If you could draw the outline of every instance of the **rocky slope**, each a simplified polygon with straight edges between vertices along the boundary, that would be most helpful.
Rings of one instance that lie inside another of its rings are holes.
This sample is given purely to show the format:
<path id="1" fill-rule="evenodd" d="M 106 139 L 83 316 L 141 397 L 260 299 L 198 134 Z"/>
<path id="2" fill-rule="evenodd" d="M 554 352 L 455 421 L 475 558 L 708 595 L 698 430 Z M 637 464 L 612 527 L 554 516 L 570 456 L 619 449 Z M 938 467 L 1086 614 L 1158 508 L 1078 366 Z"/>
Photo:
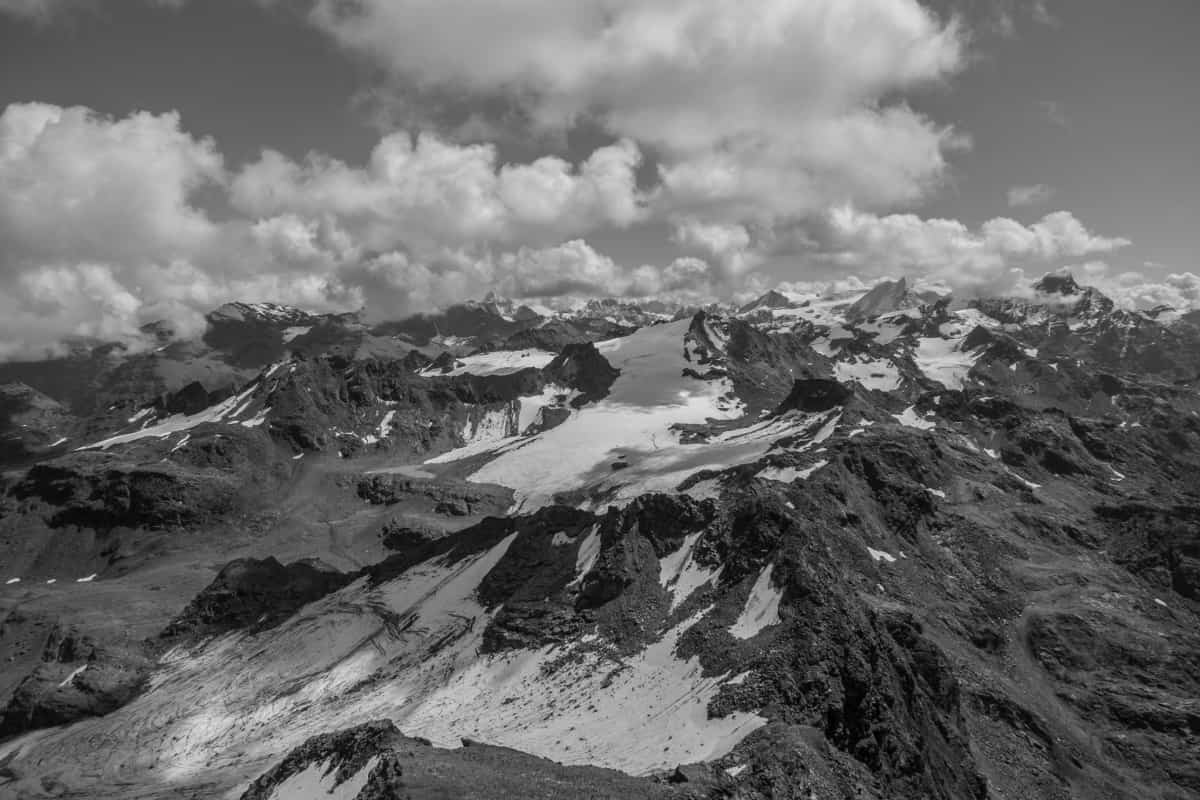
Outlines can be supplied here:
<path id="1" fill-rule="evenodd" d="M 70 452 L 46 451 L 5 479 L 0 644 L 12 654 L 1 677 L 5 742 L 0 742 L 0 791 L 16 797 L 326 797 L 1053 798 L 1186 798 L 1200 795 L 1200 498 L 1191 478 L 1200 466 L 1200 331 L 1188 319 L 1124 311 L 1065 276 L 1047 276 L 1032 297 L 955 301 L 884 283 L 867 293 L 804 297 L 773 292 L 741 308 L 685 314 L 605 303 L 555 318 L 492 300 L 385 330 L 406 352 L 364 351 L 365 326 L 334 345 L 253 351 L 249 334 L 217 343 L 257 372 L 226 389 L 186 385 L 110 417 L 84 419 Z M 273 307 L 222 309 L 220 325 L 289 330 L 297 343 L 324 323 Z"/>

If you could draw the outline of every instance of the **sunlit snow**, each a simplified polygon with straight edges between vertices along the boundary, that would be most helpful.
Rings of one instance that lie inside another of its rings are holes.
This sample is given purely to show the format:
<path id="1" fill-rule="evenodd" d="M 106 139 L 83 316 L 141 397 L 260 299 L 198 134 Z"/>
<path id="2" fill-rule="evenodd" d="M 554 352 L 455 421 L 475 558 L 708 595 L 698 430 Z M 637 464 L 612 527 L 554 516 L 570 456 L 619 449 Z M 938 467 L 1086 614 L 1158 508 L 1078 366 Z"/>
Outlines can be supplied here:
<path id="1" fill-rule="evenodd" d="M 895 563 L 897 559 L 889 553 L 883 551 L 868 547 L 868 551 L 873 560 L 877 562 Z"/>
<path id="2" fill-rule="evenodd" d="M 783 591 L 770 583 L 774 564 L 769 564 L 763 569 L 752 588 L 746 604 L 738 618 L 729 630 L 732 635 L 740 639 L 748 639 L 754 637 L 764 629 L 781 621 L 778 613 Z"/>
<path id="3" fill-rule="evenodd" d="M 928 430 L 936 427 L 936 422 L 921 416 L 917 413 L 914 406 L 908 406 L 902 413 L 891 415 L 903 426 L 924 430 Z"/>
<path id="4" fill-rule="evenodd" d="M 846 382 L 856 381 L 869 390 L 893 391 L 899 388 L 901 381 L 901 377 L 895 365 L 889 360 L 870 360 L 865 359 L 850 361 L 839 361 L 834 364 L 835 375 L 839 381 Z"/>
<path id="5" fill-rule="evenodd" d="M 496 351 L 457 358 L 454 368 L 447 372 L 443 372 L 434 367 L 427 368 L 422 374 L 432 376 L 453 376 L 469 374 L 478 376 L 511 374 L 527 368 L 541 369 L 548 365 L 556 356 L 551 352 L 539 350 L 525 350 L 521 351 Z"/>
<path id="6" fill-rule="evenodd" d="M 964 387 L 967 374 L 978 358 L 978 354 L 961 350 L 962 338 L 948 339 L 938 337 L 918 338 L 913 358 L 918 367 L 929 379 L 940 383 L 947 389 L 960 390 Z"/>
<path id="7" fill-rule="evenodd" d="M 375 755 L 359 771 L 341 784 L 336 783 L 338 769 L 330 760 L 310 764 L 303 770 L 292 775 L 277 785 L 269 796 L 270 800 L 355 800 L 366 784 L 379 759 Z"/>

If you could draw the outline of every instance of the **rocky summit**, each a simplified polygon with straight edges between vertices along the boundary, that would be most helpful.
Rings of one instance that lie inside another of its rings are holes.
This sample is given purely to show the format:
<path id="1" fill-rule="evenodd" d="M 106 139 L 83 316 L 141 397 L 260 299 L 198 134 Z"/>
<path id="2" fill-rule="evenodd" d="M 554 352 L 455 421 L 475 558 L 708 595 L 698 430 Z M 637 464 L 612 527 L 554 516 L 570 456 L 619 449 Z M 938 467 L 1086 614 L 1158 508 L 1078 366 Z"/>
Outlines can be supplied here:
<path id="1" fill-rule="evenodd" d="M 0 798 L 319 798 L 528 798 L 1178 800 L 1200 796 L 1200 325 L 1188 314 L 1130 311 L 1065 274 L 1050 275 L 1020 297 L 954 298 L 892 282 L 843 293 L 800 295 L 778 289 L 741 306 L 697 308 L 598 300 L 562 313 L 490 298 L 385 324 L 267 304 L 231 303 L 211 313 L 201 339 L 177 339 L 169 322 L 146 328 L 146 347 L 93 343 L 50 360 L 0 364 Z"/>

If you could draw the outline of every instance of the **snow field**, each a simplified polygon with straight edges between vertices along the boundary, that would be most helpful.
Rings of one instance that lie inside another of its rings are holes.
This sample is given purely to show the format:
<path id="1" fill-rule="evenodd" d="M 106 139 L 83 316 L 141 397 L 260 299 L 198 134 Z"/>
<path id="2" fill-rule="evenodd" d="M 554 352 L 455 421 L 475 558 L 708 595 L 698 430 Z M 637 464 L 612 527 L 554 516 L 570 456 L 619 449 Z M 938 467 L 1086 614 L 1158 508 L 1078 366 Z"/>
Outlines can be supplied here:
<path id="1" fill-rule="evenodd" d="M 360 770 L 343 783 L 336 784 L 337 767 L 330 758 L 321 764 L 314 763 L 277 785 L 270 796 L 270 800 L 354 800 L 362 790 L 379 760 L 377 756 L 371 758 Z"/>
<path id="2" fill-rule="evenodd" d="M 742 612 L 729 630 L 732 635 L 742 640 L 752 638 L 767 627 L 780 623 L 779 607 L 783 591 L 770 583 L 774 564 L 768 564 L 761 572 L 752 588 Z"/>

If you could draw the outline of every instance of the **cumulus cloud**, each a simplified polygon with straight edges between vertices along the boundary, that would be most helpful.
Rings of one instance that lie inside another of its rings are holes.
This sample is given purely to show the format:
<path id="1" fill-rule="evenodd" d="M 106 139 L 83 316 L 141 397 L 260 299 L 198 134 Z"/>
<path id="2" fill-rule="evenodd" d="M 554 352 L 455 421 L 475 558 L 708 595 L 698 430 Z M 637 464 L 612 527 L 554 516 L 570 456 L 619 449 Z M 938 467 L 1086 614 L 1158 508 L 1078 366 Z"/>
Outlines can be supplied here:
<path id="1" fill-rule="evenodd" d="M 41 357 L 72 337 L 137 342 L 141 324 L 167 318 L 185 335 L 202 331 L 203 313 L 229 300 L 269 300 L 321 310 L 347 310 L 369 303 L 375 317 L 410 313 L 499 290 L 520 298 L 680 290 L 683 282 L 709 287 L 710 271 L 648 266 L 629 269 L 596 252 L 577 236 L 598 226 L 622 227 L 639 220 L 645 211 L 633 177 L 641 154 L 628 140 L 601 147 L 577 166 L 549 156 L 527 164 L 498 164 L 493 147 L 447 143 L 432 136 L 385 136 L 362 168 L 315 156 L 300 164 L 270 152 L 240 170 L 230 171 L 213 141 L 192 136 L 182 128 L 177 114 L 136 113 L 118 120 L 88 110 L 33 103 L 9 105 L 0 116 L 0 328 L 0 358 Z M 194 201 L 197 190 L 226 191 L 236 217 L 216 221 Z"/>
<path id="2" fill-rule="evenodd" d="M 1053 188 L 1045 184 L 1037 184 L 1033 185 L 1020 185 L 1011 187 L 1007 193 L 1007 200 L 1010 207 L 1022 207 L 1043 205 L 1049 202 L 1054 194 Z"/>
<path id="3" fill-rule="evenodd" d="M 628 139 L 599 149 L 576 168 L 559 157 L 547 156 L 528 164 L 499 164 L 493 145 L 453 145 L 428 132 L 414 138 L 404 131 L 385 136 L 374 149 L 366 166 L 359 169 L 314 153 L 301 165 L 273 151 L 266 151 L 258 161 L 245 167 L 231 183 L 231 200 L 236 208 L 256 218 L 288 213 L 315 219 L 334 217 L 368 249 L 383 250 L 399 247 L 459 245 L 474 242 L 512 242 L 533 239 L 559 240 L 605 225 L 624 227 L 636 221 L 643 212 L 634 174 L 642 158 L 637 147 Z"/>
<path id="4" fill-rule="evenodd" d="M 815 261 L 864 277 L 901 274 L 915 275 L 942 282 L 963 294 L 1011 292 L 1025 280 L 1026 272 L 1043 273 L 1082 258 L 1114 252 L 1131 244 L 1128 240 L 1095 235 L 1068 211 L 1053 212 L 1029 227 L 1009 218 L 994 218 L 973 231 L 957 220 L 925 219 L 909 214 L 878 215 L 845 207 L 832 211 L 819 235 Z"/>
<path id="5" fill-rule="evenodd" d="M 1096 287 L 1123 307 L 1146 310 L 1165 306 L 1181 311 L 1200 310 L 1200 276 L 1190 272 L 1173 273 L 1161 264 L 1147 263 L 1144 270 L 1114 272 L 1109 264 L 1103 261 L 1092 261 L 1081 266 L 1080 280 Z"/>
<path id="6" fill-rule="evenodd" d="M 673 240 L 684 248 L 698 251 L 712 258 L 718 269 L 713 277 L 727 286 L 736 287 L 742 278 L 763 261 L 763 254 L 752 242 L 750 231 L 742 224 L 707 223 L 694 219 L 686 218 L 677 221 L 674 229 Z"/>
<path id="7" fill-rule="evenodd" d="M 752 4 L 707 0 L 588 0 L 566 3 L 555 0 L 508 0 L 480 5 L 469 0 L 312 0 L 308 18 L 345 47 L 374 59 L 404 85 L 481 97 L 502 96 L 521 105 L 526 118 L 538 129 L 565 129 L 583 117 L 594 119 L 616 136 L 632 139 L 658 153 L 661 182 L 658 205 L 725 222 L 785 218 L 820 211 L 831 203 L 853 201 L 864 208 L 913 202 L 942 177 L 946 151 L 964 139 L 891 98 L 902 92 L 942 81 L 963 66 L 965 34 L 957 22 L 940 20 L 915 0 L 767 0 Z"/>

